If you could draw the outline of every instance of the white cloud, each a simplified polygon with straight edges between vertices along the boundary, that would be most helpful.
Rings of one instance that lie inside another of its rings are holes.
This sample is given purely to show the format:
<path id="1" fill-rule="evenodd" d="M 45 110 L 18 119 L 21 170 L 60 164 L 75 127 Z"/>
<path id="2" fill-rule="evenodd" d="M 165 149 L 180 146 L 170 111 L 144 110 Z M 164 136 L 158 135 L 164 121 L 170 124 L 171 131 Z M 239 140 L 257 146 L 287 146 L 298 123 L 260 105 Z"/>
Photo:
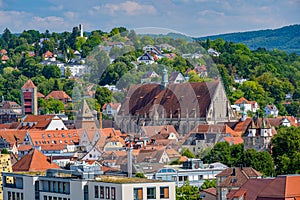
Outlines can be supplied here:
<path id="1" fill-rule="evenodd" d="M 151 5 L 143 5 L 136 2 L 130 1 L 126 1 L 126 2 L 118 4 L 105 4 L 102 8 L 107 11 L 111 14 L 113 15 L 117 13 L 118 12 L 124 12 L 129 15 L 149 14 L 154 14 L 156 13 L 156 9 Z M 95 10 L 99 9 L 99 7 L 94 7 Z"/>

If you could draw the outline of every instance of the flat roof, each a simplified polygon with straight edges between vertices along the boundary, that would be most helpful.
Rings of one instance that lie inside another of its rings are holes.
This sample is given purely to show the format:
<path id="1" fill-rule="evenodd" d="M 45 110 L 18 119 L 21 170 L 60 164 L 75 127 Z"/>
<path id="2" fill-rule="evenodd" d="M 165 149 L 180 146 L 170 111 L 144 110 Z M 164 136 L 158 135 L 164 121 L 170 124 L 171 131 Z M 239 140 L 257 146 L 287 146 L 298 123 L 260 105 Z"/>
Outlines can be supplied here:
<path id="1" fill-rule="evenodd" d="M 119 184 L 126 183 L 151 183 L 166 182 L 170 182 L 168 181 L 155 180 L 143 178 L 131 178 L 118 176 L 114 176 L 100 175 L 102 176 L 98 176 L 95 180 L 97 182 L 115 183 L 121 183 Z"/>

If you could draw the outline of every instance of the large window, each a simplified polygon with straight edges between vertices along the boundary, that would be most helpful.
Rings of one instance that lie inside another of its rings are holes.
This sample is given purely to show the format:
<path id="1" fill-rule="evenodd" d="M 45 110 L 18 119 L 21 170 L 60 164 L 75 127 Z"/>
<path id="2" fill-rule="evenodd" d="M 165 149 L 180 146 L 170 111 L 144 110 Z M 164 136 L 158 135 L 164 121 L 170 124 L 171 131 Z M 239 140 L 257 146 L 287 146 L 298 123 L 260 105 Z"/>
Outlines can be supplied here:
<path id="1" fill-rule="evenodd" d="M 134 188 L 134 200 L 143 200 L 143 189 L 141 188 Z"/>
<path id="2" fill-rule="evenodd" d="M 160 187 L 160 198 L 169 198 L 169 187 Z"/>
<path id="3" fill-rule="evenodd" d="M 102 198 L 103 200 L 104 196 L 104 186 L 100 186 L 100 198 Z"/>
<path id="4" fill-rule="evenodd" d="M 105 188 L 106 192 L 106 199 L 110 199 L 110 188 L 108 187 Z"/>
<path id="5" fill-rule="evenodd" d="M 96 184 L 94 187 L 95 191 L 95 198 L 99 198 L 99 188 Z"/>
<path id="6" fill-rule="evenodd" d="M 147 188 L 147 199 L 156 199 L 156 188 L 154 187 L 150 187 L 152 188 Z"/>
<path id="7" fill-rule="evenodd" d="M 111 199 L 114 200 L 116 199 L 116 191 L 115 187 L 111 187 Z"/>

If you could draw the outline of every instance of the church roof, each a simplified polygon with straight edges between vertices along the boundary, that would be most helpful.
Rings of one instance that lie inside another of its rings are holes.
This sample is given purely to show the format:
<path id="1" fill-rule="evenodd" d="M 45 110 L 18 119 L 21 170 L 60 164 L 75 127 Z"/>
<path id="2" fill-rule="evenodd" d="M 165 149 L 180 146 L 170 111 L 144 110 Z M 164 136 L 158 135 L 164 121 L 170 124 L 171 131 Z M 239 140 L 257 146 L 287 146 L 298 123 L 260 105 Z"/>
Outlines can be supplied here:
<path id="1" fill-rule="evenodd" d="M 94 118 L 94 116 L 85 99 L 83 99 L 83 101 L 81 109 L 81 117 L 84 118 Z"/>
<path id="2" fill-rule="evenodd" d="M 187 117 L 187 113 L 189 117 L 206 117 L 206 113 L 211 103 L 211 99 L 214 94 L 219 83 L 219 80 L 214 82 L 193 83 L 173 84 L 169 84 L 164 90 L 160 84 L 156 84 L 134 85 L 130 87 L 127 97 L 120 110 L 120 112 L 126 114 L 148 116 L 152 117 L 153 113 L 159 113 L 160 116 L 169 117 L 172 115 L 172 117 L 178 117 L 179 113 L 183 117 Z"/>
<path id="3" fill-rule="evenodd" d="M 36 87 L 30 78 L 22 87 L 22 89 L 27 89 L 36 88 Z"/>

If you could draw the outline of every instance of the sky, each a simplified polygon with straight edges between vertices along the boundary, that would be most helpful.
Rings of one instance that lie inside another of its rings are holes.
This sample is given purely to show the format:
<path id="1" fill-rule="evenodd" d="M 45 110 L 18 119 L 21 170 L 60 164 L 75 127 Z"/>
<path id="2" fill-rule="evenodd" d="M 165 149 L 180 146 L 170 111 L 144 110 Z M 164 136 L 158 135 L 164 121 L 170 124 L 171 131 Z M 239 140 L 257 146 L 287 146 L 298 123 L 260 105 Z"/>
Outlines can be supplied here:
<path id="1" fill-rule="evenodd" d="M 135 29 L 139 33 L 157 33 L 178 32 L 192 36 L 200 36 L 213 35 L 223 33 L 240 32 L 252 30 L 271 29 L 293 24 L 300 24 L 300 0 L 130 0 L 126 1 L 114 0 L 0 0 L 0 34 L 6 28 L 15 33 L 20 33 L 25 30 L 34 29 L 44 33 L 47 29 L 51 32 L 60 32 L 67 31 L 71 32 L 73 27 L 81 23 L 85 31 L 98 30 L 109 31 L 114 27 L 125 27 L 128 29 Z"/>

